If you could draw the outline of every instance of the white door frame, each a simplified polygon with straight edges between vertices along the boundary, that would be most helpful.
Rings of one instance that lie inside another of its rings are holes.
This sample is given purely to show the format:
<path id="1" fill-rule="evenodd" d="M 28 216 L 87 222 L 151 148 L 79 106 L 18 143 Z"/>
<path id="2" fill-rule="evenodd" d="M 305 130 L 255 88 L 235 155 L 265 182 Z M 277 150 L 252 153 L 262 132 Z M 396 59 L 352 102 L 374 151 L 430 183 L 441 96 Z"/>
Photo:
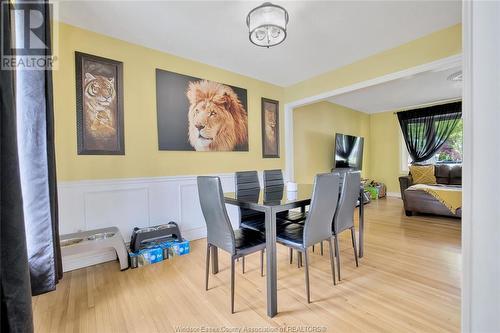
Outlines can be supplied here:
<path id="1" fill-rule="evenodd" d="M 294 181 L 294 144 L 293 121 L 293 111 L 295 108 L 319 102 L 335 96 L 365 88 L 375 85 L 406 77 L 428 71 L 440 69 L 444 67 L 456 65 L 461 63 L 462 58 L 462 54 L 455 55 L 424 64 L 388 74 L 372 79 L 360 82 L 330 91 L 297 100 L 292 102 L 286 103 L 284 107 L 285 119 L 285 162 L 285 177 L 287 181 Z"/>
<path id="2" fill-rule="evenodd" d="M 471 98 L 472 90 L 471 73 L 472 61 L 471 57 L 472 39 L 471 19 L 472 3 L 464 0 L 462 14 L 462 41 L 464 57 L 463 62 L 463 78 L 464 76 L 462 91 L 463 100 L 462 109 L 464 122 L 463 131 L 463 148 L 464 152 L 462 166 L 462 184 L 463 188 L 462 197 L 462 236 L 461 240 L 462 258 L 461 305 L 461 332 L 471 332 L 471 308 L 470 303 L 471 297 L 471 256 L 472 216 L 471 212 L 472 200 L 471 191 L 469 191 L 472 174 L 471 138 L 472 134 L 470 123 L 471 121 L 472 102 Z"/>
<path id="3" fill-rule="evenodd" d="M 499 141 L 496 135 L 499 121 L 500 100 L 498 99 L 500 68 L 500 46 L 498 35 L 500 28 L 500 3 L 494 1 L 467 0 L 463 2 L 463 25 L 462 32 L 464 61 L 463 68 L 464 79 L 463 96 L 464 137 L 462 226 L 462 332 L 500 332 L 500 287 L 498 283 L 500 276 L 500 260 L 498 255 L 500 251 L 500 228 L 498 224 L 500 220 L 500 196 L 492 181 L 500 163 Z"/>

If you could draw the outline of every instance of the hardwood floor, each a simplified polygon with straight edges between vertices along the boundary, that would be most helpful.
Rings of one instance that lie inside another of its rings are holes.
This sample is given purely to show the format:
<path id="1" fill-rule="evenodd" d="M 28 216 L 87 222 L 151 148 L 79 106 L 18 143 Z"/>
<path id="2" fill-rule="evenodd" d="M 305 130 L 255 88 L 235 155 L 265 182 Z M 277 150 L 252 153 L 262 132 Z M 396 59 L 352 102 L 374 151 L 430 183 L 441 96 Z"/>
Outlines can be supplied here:
<path id="1" fill-rule="evenodd" d="M 116 261 L 66 273 L 56 291 L 32 298 L 36 332 L 148 332 L 201 331 L 203 327 L 224 328 L 262 327 L 271 332 L 284 325 L 298 329 L 305 326 L 313 326 L 326 332 L 438 332 L 460 330 L 460 274 L 461 266 L 460 243 L 460 220 L 428 216 L 405 217 L 403 213 L 401 199 L 389 198 L 373 202 L 366 206 L 365 256 L 361 259 L 359 268 L 355 267 L 349 231 L 340 237 L 342 280 L 335 288 L 332 284 L 327 246 L 323 257 L 317 249 L 310 257 L 311 304 L 307 304 L 305 296 L 304 271 L 288 263 L 288 250 L 278 245 L 278 289 L 279 314 L 271 319 L 266 316 L 265 278 L 260 277 L 259 253 L 246 258 L 246 274 L 241 275 L 241 262 L 237 265 L 235 306 L 236 314 L 230 315 L 229 256 L 221 251 L 219 275 L 210 275 L 209 292 L 204 289 L 205 240 L 193 241 L 191 254 L 145 267 L 121 272 Z"/>

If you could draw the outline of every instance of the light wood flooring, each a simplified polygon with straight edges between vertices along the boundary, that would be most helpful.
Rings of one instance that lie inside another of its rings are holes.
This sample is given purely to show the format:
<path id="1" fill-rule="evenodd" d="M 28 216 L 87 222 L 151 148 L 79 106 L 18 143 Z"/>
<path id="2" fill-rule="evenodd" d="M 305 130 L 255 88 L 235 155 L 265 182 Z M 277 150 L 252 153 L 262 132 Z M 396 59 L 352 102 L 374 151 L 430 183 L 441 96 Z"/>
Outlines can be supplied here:
<path id="1" fill-rule="evenodd" d="M 366 206 L 365 256 L 361 259 L 359 268 L 355 268 L 349 231 L 340 237 L 342 280 L 335 288 L 332 284 L 327 245 L 324 256 L 320 256 L 318 249 L 310 257 L 311 304 L 307 304 L 305 296 L 304 269 L 288 263 L 288 249 L 278 245 L 278 315 L 271 319 L 266 316 L 266 299 L 265 278 L 260 277 L 258 253 L 246 258 L 246 274 L 241 275 L 241 262 L 237 265 L 235 302 L 236 314 L 230 314 L 229 256 L 221 251 L 219 257 L 220 273 L 210 276 L 210 291 L 204 289 L 205 240 L 193 241 L 190 255 L 141 268 L 120 272 L 118 262 L 111 262 L 66 273 L 56 291 L 32 298 L 36 332 L 193 332 L 214 329 L 241 331 L 257 328 L 270 332 L 278 332 L 279 327 L 288 326 L 287 331 L 315 328 L 324 332 L 458 332 L 460 328 L 460 287 L 461 257 L 460 239 L 461 227 L 460 220 L 428 216 L 405 217 L 403 212 L 401 199 L 388 198 L 373 202 Z"/>

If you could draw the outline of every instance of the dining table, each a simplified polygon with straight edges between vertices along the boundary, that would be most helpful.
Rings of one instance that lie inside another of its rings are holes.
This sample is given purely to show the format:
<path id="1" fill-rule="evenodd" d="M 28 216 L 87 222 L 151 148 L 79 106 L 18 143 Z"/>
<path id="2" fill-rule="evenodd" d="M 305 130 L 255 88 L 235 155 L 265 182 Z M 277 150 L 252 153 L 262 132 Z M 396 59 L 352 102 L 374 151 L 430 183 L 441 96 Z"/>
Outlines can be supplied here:
<path id="1" fill-rule="evenodd" d="M 304 212 L 306 206 L 310 204 L 313 188 L 313 184 L 296 184 L 298 185 L 289 191 L 285 185 L 280 188 L 273 187 L 272 189 L 261 189 L 254 195 L 240 195 L 236 192 L 224 193 L 224 197 L 225 203 L 247 209 L 263 212 L 265 216 L 266 258 L 267 314 L 270 317 L 274 317 L 278 312 L 277 284 L 276 222 L 278 213 L 292 209 L 299 208 Z M 364 206 L 363 208 L 364 190 L 361 185 L 359 200 L 359 257 L 363 257 L 364 237 Z M 212 274 L 218 273 L 218 252 L 216 248 L 212 248 Z"/>

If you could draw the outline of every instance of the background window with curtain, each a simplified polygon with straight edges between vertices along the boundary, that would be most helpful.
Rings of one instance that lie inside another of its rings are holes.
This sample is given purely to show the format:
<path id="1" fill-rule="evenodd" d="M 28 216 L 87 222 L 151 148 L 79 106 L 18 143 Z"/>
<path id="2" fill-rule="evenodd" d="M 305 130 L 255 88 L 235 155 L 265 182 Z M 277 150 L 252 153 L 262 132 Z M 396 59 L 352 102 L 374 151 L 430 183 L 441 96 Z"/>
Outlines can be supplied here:
<path id="1" fill-rule="evenodd" d="M 401 148 L 402 170 L 406 171 L 405 164 L 406 159 L 408 164 L 416 163 L 418 164 L 439 163 L 460 163 L 462 160 L 462 142 L 463 122 L 461 118 L 461 102 L 457 102 L 408 111 L 397 112 L 402 132 L 403 140 L 403 147 Z"/>

